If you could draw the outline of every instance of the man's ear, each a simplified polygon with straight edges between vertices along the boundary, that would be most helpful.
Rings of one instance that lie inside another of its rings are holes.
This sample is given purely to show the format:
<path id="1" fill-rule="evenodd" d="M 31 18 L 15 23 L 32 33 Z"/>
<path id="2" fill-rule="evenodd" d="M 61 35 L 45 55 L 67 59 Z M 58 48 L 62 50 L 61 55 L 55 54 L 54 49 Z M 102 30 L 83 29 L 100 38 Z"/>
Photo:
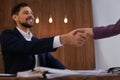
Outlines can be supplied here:
<path id="1" fill-rule="evenodd" d="M 18 20 L 18 16 L 17 15 L 13 15 L 12 18 L 15 22 Z"/>

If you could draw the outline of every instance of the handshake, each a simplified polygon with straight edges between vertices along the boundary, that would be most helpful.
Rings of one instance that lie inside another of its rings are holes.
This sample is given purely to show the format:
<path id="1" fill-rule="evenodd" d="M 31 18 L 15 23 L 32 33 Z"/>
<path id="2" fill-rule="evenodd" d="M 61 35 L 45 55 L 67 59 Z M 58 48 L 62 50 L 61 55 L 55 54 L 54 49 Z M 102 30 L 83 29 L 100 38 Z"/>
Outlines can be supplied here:
<path id="1" fill-rule="evenodd" d="M 76 29 L 66 34 L 64 34 L 60 36 L 60 40 L 63 45 L 69 45 L 82 46 L 92 35 L 93 37 L 93 33 L 92 28 L 78 28 L 80 29 Z"/>

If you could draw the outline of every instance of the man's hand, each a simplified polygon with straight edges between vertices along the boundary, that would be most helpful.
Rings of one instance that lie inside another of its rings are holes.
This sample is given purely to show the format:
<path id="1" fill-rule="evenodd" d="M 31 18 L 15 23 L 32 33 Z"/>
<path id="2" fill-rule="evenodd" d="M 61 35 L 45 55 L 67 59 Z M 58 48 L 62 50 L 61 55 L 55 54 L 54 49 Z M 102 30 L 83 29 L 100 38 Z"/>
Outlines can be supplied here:
<path id="1" fill-rule="evenodd" d="M 90 37 L 91 33 L 87 30 L 90 30 L 86 28 L 79 28 L 81 29 L 77 29 L 70 32 L 66 34 L 60 36 L 61 43 L 64 45 L 65 44 L 73 45 L 78 46 L 82 46 L 89 37 Z"/>
<path id="2" fill-rule="evenodd" d="M 81 30 L 82 31 L 88 34 L 90 35 L 88 36 L 94 36 L 93 31 L 93 29 L 91 28 L 80 28 Z"/>

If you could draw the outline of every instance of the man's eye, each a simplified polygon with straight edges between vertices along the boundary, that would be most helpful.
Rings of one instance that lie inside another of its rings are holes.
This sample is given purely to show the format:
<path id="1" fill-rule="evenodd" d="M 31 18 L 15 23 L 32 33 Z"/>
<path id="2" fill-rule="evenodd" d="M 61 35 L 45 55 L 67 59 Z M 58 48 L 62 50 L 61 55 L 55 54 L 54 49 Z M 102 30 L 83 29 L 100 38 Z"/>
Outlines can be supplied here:
<path id="1" fill-rule="evenodd" d="M 25 12 L 22 13 L 24 14 L 29 14 L 29 13 L 25 11 Z"/>

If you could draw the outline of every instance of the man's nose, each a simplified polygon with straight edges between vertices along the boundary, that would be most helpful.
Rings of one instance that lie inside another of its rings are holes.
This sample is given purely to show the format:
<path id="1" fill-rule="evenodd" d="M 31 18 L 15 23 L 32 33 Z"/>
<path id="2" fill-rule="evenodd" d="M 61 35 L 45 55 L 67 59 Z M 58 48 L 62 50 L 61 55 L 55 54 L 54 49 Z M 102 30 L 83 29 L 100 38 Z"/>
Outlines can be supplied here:
<path id="1" fill-rule="evenodd" d="M 28 16 L 34 19 L 34 18 L 33 14 L 29 14 Z"/>

